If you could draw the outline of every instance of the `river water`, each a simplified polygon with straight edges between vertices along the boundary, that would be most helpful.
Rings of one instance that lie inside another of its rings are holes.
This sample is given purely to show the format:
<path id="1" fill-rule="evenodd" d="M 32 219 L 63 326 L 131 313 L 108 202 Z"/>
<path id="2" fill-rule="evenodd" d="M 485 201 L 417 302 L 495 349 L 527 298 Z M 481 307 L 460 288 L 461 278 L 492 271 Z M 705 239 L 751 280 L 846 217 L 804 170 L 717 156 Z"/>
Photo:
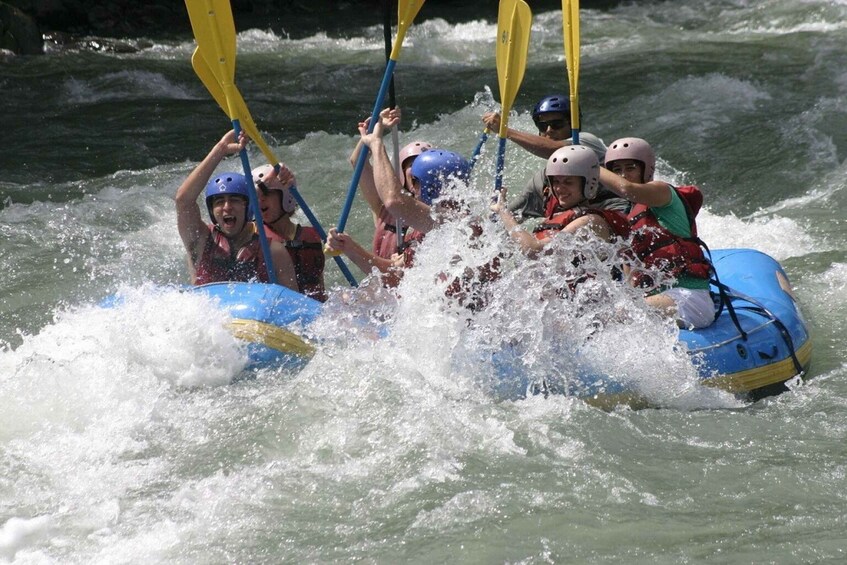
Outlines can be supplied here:
<path id="1" fill-rule="evenodd" d="M 677 0 L 582 11 L 580 90 L 585 129 L 607 140 L 633 134 L 651 140 L 659 155 L 658 177 L 700 185 L 707 200 L 697 222 L 710 247 L 754 247 L 783 263 L 810 326 L 814 347 L 811 377 L 787 393 L 752 404 L 699 387 L 685 355 L 674 348 L 673 331 L 647 314 L 598 334 L 581 357 L 610 370 L 627 370 L 660 409 L 602 411 L 566 395 L 503 401 L 489 394 L 481 362 L 486 346 L 509 334 L 542 343 L 555 332 L 579 342 L 580 318 L 563 303 L 528 300 L 540 270 L 517 258 L 494 299 L 495 311 L 471 320 L 450 307 L 431 283 L 466 239 L 461 225 L 435 232 L 395 302 L 349 289 L 335 267 L 327 267 L 334 297 L 316 328 L 327 344 L 300 373 L 266 371 L 244 378 L 244 353 L 224 329 L 214 305 L 167 288 L 187 281 L 172 198 L 181 180 L 225 131 L 228 123 L 189 67 L 194 40 L 155 41 L 134 55 L 50 49 L 45 57 L 0 59 L 1 124 L 7 138 L 0 165 L 0 563 L 440 562 L 508 563 L 843 563 L 847 546 L 847 448 L 847 353 L 847 252 L 847 3 L 821 0 Z M 356 140 L 355 121 L 370 112 L 383 70 L 382 28 L 376 25 L 292 39 L 282 30 L 249 29 L 238 34 L 237 84 L 267 141 L 297 174 L 299 187 L 326 228 L 337 219 L 351 174 L 346 158 Z M 469 155 L 480 131 L 479 116 L 499 99 L 494 59 L 495 8 L 474 21 L 451 23 L 435 14 L 411 28 L 397 67 L 397 100 L 404 110 L 403 139 L 422 138 Z M 550 91 L 567 89 L 559 12 L 535 13 L 528 67 L 510 124 L 529 131 L 533 102 Z M 511 144 L 506 156 L 506 186 L 519 187 L 542 163 Z M 376 342 L 356 328 L 355 315 L 391 312 L 390 337 Z M 482 211 L 493 183 L 494 143 L 490 141 L 472 184 Z M 580 357 L 538 348 L 532 362 L 566 372 Z M 371 220 L 363 202 L 357 200 L 347 230 L 367 244 Z M 462 259 L 483 261 L 507 240 L 493 225 L 488 239 Z M 100 308 L 99 301 L 117 291 L 127 298 L 121 308 Z"/>

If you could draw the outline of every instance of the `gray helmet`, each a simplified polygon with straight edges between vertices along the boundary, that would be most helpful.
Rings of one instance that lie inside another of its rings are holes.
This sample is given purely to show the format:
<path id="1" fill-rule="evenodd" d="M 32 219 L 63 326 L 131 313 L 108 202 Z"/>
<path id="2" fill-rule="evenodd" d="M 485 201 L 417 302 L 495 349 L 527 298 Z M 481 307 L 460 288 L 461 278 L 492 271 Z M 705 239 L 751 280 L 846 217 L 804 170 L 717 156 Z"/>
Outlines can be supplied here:
<path id="1" fill-rule="evenodd" d="M 654 176 L 656 160 L 655 153 L 649 143 L 640 138 L 630 137 L 619 139 L 611 143 L 607 149 L 605 163 L 606 168 L 609 168 L 612 162 L 619 160 L 629 159 L 641 162 L 644 168 L 643 177 L 643 182 L 647 183 L 652 181 Z"/>
<path id="2" fill-rule="evenodd" d="M 577 176 L 584 178 L 583 195 L 585 199 L 590 200 L 596 197 L 599 187 L 599 162 L 594 152 L 586 146 L 576 145 L 578 146 L 567 146 L 560 148 L 553 153 L 548 160 L 545 170 L 547 176 Z"/>

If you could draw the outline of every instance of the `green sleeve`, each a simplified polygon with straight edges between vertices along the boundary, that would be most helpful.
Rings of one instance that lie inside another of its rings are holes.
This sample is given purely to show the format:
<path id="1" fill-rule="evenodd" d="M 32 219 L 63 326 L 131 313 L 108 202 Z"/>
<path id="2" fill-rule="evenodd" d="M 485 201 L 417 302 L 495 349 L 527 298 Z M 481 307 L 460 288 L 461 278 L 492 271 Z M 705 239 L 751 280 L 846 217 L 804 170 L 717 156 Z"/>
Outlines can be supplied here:
<path id="1" fill-rule="evenodd" d="M 691 233 L 689 221 L 685 206 L 680 197 L 675 189 L 668 185 L 671 195 L 671 200 L 667 205 L 660 207 L 651 207 L 650 209 L 656 216 L 660 225 L 674 234 L 681 237 L 691 237 Z"/>

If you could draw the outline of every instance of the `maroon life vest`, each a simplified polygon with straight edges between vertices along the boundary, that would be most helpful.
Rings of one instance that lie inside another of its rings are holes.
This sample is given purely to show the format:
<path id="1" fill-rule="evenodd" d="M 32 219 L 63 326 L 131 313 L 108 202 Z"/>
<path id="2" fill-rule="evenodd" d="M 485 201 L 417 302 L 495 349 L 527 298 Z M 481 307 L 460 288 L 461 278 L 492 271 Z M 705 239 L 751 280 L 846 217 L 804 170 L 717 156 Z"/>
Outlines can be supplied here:
<path id="1" fill-rule="evenodd" d="M 265 225 L 265 232 L 268 239 L 284 244 L 293 262 L 299 292 L 321 302 L 325 302 L 327 298 L 324 281 L 325 257 L 323 250 L 323 243 L 316 229 L 312 227 L 305 227 L 298 225 L 293 240 L 287 240 L 272 230 L 269 226 Z"/>
<path id="2" fill-rule="evenodd" d="M 463 306 L 474 312 L 481 310 L 487 305 L 489 300 L 488 287 L 490 283 L 499 279 L 501 274 L 501 265 L 500 256 L 495 256 L 490 262 L 474 268 L 466 268 L 463 274 L 454 278 L 445 291 L 446 296 L 457 300 L 460 306 Z"/>
<path id="3" fill-rule="evenodd" d="M 677 191 L 686 209 L 691 232 L 691 237 L 682 237 L 674 234 L 662 226 L 653 212 L 645 204 L 635 204 L 628 215 L 629 225 L 632 232 L 631 250 L 647 267 L 657 268 L 677 279 L 680 275 L 709 280 L 712 268 L 711 264 L 704 254 L 697 232 L 695 217 L 701 206 L 703 199 L 701 191 L 694 185 L 671 187 Z M 634 285 L 641 288 L 655 286 L 652 278 L 646 273 L 633 271 L 632 276 Z"/>
<path id="4" fill-rule="evenodd" d="M 414 257 L 417 247 L 424 239 L 426 234 L 415 229 L 411 229 L 405 233 L 402 251 L 404 258 L 404 267 L 409 268 L 414 264 Z"/>
<path id="5" fill-rule="evenodd" d="M 398 252 L 398 239 L 396 222 L 392 216 L 383 208 L 378 218 L 373 240 L 372 249 L 374 254 L 379 257 L 386 259 L 390 259 L 392 255 Z M 403 226 L 399 238 L 401 242 L 404 238 L 408 230 L 408 226 Z"/>
<path id="6" fill-rule="evenodd" d="M 207 239 L 200 257 L 195 263 L 195 284 L 200 285 L 215 282 L 225 282 L 229 281 L 244 282 L 269 282 L 268 273 L 256 232 L 249 242 L 238 250 L 231 249 L 230 242 L 215 226 L 210 226 L 211 233 Z"/>

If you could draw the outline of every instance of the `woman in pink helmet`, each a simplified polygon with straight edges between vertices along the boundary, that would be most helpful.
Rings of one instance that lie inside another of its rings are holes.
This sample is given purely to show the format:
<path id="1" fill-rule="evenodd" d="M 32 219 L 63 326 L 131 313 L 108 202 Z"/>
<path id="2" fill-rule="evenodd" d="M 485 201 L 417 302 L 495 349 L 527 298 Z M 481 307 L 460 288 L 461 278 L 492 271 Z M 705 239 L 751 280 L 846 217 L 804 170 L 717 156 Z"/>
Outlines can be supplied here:
<path id="1" fill-rule="evenodd" d="M 617 194 L 634 204 L 627 217 L 632 234 L 631 243 L 633 254 L 640 263 L 630 269 L 629 277 L 632 284 L 645 289 L 647 302 L 664 313 L 674 318 L 680 326 L 697 328 L 709 326 L 714 320 L 715 310 L 709 289 L 712 268 L 700 245 L 694 218 L 696 211 L 687 201 L 695 190 L 700 203 L 703 197 L 695 187 L 675 187 L 665 182 L 654 180 L 656 158 L 652 147 L 643 139 L 631 137 L 619 139 L 610 144 L 606 155 L 605 168 L 600 168 L 600 182 Z"/>
<path id="2" fill-rule="evenodd" d="M 610 241 L 616 237 L 628 235 L 624 215 L 617 211 L 598 209 L 591 204 L 599 189 L 599 163 L 594 151 L 584 146 L 566 146 L 555 151 L 547 161 L 545 172 L 552 195 L 547 206 L 549 210 L 545 222 L 541 224 L 531 233 L 520 228 L 513 214 L 505 205 L 505 188 L 501 193 L 496 204 L 491 209 L 498 214 L 512 238 L 516 240 L 525 254 L 533 256 L 546 247 L 558 232 L 572 233 L 591 233 L 603 240 Z"/>
<path id="3" fill-rule="evenodd" d="M 293 221 L 293 216 L 297 208 L 297 202 L 289 189 L 297 184 L 293 172 L 284 165 L 280 163 L 278 172 L 272 165 L 264 165 L 254 169 L 252 175 L 257 192 L 258 201 L 266 235 L 269 241 L 276 241 L 285 246 L 293 263 L 299 292 L 321 302 L 326 301 L 327 297 L 324 279 L 325 259 L 321 237 L 314 227 L 301 225 Z"/>

